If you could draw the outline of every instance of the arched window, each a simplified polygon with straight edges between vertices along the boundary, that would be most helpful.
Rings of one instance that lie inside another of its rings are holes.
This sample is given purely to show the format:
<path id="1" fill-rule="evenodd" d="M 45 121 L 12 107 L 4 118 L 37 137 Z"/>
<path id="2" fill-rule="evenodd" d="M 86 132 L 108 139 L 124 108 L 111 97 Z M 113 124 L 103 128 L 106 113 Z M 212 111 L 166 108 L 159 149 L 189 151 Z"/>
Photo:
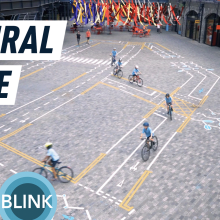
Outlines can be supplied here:
<path id="1" fill-rule="evenodd" d="M 187 14 L 186 33 L 186 37 L 191 38 L 189 39 L 197 40 L 198 42 L 199 38 L 199 35 L 200 23 L 195 23 L 195 20 L 198 20 L 198 13 L 197 13 L 193 10 L 191 11 Z"/>
<path id="2" fill-rule="evenodd" d="M 217 26 L 220 25 L 220 19 L 218 15 L 216 14 L 209 14 L 211 15 L 207 16 L 206 21 L 205 38 L 205 44 L 207 44 L 211 46 L 220 46 L 220 31 L 217 30 Z"/>

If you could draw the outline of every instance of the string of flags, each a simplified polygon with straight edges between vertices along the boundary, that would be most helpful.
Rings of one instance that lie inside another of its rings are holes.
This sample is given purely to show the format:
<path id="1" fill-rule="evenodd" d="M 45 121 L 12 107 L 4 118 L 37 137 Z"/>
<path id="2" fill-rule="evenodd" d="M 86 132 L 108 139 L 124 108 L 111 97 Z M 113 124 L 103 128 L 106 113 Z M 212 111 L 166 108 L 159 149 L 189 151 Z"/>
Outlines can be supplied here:
<path id="1" fill-rule="evenodd" d="M 158 23 L 162 25 L 162 21 L 166 24 L 171 25 L 176 21 L 180 25 L 179 21 L 182 15 L 184 7 L 182 7 L 180 14 L 176 17 L 175 10 L 176 6 L 172 7 L 171 3 L 167 4 L 163 3 L 164 4 L 158 3 L 143 3 L 135 4 L 132 0 L 125 1 L 127 0 L 118 0 L 117 4 L 114 0 L 93 0 L 95 1 L 90 0 L 90 2 L 85 2 L 85 0 L 71 0 L 72 10 L 73 16 L 71 20 L 77 25 L 82 23 L 87 24 L 90 22 L 96 24 L 98 21 L 100 25 L 104 25 L 104 20 L 107 20 L 107 25 L 113 23 L 115 19 L 117 21 L 116 26 L 117 26 L 119 22 L 122 22 L 124 26 L 132 22 L 137 26 L 138 22 L 144 26 L 143 22 L 148 23 L 149 26 L 156 25 Z"/>

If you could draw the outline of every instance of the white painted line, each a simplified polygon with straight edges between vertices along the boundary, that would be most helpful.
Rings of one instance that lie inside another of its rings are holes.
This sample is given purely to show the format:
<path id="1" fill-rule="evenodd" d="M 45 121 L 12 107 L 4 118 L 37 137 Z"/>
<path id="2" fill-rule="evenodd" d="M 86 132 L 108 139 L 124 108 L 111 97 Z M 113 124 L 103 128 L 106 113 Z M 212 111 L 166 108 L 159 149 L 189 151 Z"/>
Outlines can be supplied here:
<path id="1" fill-rule="evenodd" d="M 89 60 L 88 59 L 88 58 L 84 60 L 81 62 L 84 63 Z"/>
<path id="2" fill-rule="evenodd" d="M 100 191 L 100 193 L 105 193 L 102 191 Z"/>
<path id="3" fill-rule="evenodd" d="M 57 195 L 57 197 L 59 197 L 63 198 L 63 195 Z"/>
<path id="4" fill-rule="evenodd" d="M 74 88 L 76 88 L 80 87 L 78 86 L 76 87 Z"/>
<path id="5" fill-rule="evenodd" d="M 102 65 L 107 63 L 108 62 L 110 61 L 108 59 L 106 62 L 105 60 L 102 64 L 101 62 Z"/>
<path id="6" fill-rule="evenodd" d="M 86 62 L 87 63 L 89 63 L 93 61 L 95 59 L 91 59 Z"/>
<path id="7" fill-rule="evenodd" d="M 124 217 L 120 220 L 125 220 L 127 218 L 125 217 Z"/>
<path id="8" fill-rule="evenodd" d="M 84 185 L 80 184 L 78 185 L 82 186 Z"/>
<path id="9" fill-rule="evenodd" d="M 53 91 L 43 96 L 32 101 L 28 103 L 13 110 L 7 113 L 6 114 L 6 115 L 11 113 L 23 107 L 36 101 L 52 93 L 53 93 Z"/>
<path id="10" fill-rule="evenodd" d="M 85 84 L 85 82 L 81 83 L 84 84 Z"/>
<path id="11" fill-rule="evenodd" d="M 107 194 L 105 195 L 109 196 L 111 195 Z"/>
<path id="12" fill-rule="evenodd" d="M 122 202 L 122 200 L 117 200 L 120 202 Z"/>
<path id="13" fill-rule="evenodd" d="M 129 156 L 116 170 L 107 180 L 97 191 L 98 192 L 104 188 L 107 184 L 115 175 L 127 162 L 140 147 L 144 144 L 145 140 L 143 140 Z M 162 121 L 153 131 L 154 132 L 163 124 L 166 119 Z M 141 123 L 145 120 L 147 119 L 143 119 L 139 124 L 135 126 L 135 128 Z M 133 127 L 132 131 L 134 129 Z M 124 135 L 123 139 L 125 137 Z"/>
<path id="14" fill-rule="evenodd" d="M 11 169 L 10 171 L 15 174 L 17 174 L 17 172 Z"/>
<path id="15" fill-rule="evenodd" d="M 70 61 L 75 58 L 71 58 L 67 60 L 65 60 L 69 62 Z"/>
<path id="16" fill-rule="evenodd" d="M 23 120 L 25 120 L 25 121 L 29 119 L 30 118 L 27 118 Z"/>
<path id="17" fill-rule="evenodd" d="M 40 108 L 42 107 L 38 107 L 33 110 L 36 110 Z"/>
<path id="18" fill-rule="evenodd" d="M 127 133 L 115 144 L 105 153 L 107 154 L 115 147 L 126 137 L 135 129 L 142 123 L 144 123 L 142 122 L 146 119 L 142 119 L 140 122 Z"/>
<path id="19" fill-rule="evenodd" d="M 108 197 L 105 196 L 101 196 L 106 199 Z"/>
<path id="20" fill-rule="evenodd" d="M 156 98 L 161 95 L 160 93 L 156 96 L 152 99 L 152 100 Z"/>
<path id="21" fill-rule="evenodd" d="M 2 125 L 0 128 L 2 128 L 6 125 Z"/>
<path id="22" fill-rule="evenodd" d="M 92 78 L 96 77 L 95 74 Z"/>
<path id="23" fill-rule="evenodd" d="M 66 196 L 63 196 L 63 197 L 66 207 L 69 207 L 67 201 Z"/>
<path id="24" fill-rule="evenodd" d="M 79 94 L 76 96 L 64 103 L 49 111 L 41 116 L 30 122 L 31 123 L 32 123 L 45 116 L 55 110 L 59 108 L 68 103 L 76 98 L 82 94 Z"/>
<path id="25" fill-rule="evenodd" d="M 17 118 L 11 121 L 12 122 L 13 122 L 17 120 Z"/>
<path id="26" fill-rule="evenodd" d="M 4 166 L 4 165 L 0 163 L 0 166 Z"/>
<path id="27" fill-rule="evenodd" d="M 64 96 L 67 94 L 65 93 L 63 94 L 61 95 Z"/>
<path id="28" fill-rule="evenodd" d="M 67 207 L 70 209 L 74 209 L 83 210 L 85 208 L 81 207 Z"/>
<path id="29" fill-rule="evenodd" d="M 80 62 L 85 58 L 82 58 L 78 60 L 75 62 Z"/>
<path id="30" fill-rule="evenodd" d="M 79 59 L 80 58 L 75 58 L 71 61 L 73 62 Z"/>
<path id="31" fill-rule="evenodd" d="M 63 61 L 69 59 L 71 57 L 69 56 L 65 58 L 64 57 Z"/>
<path id="32" fill-rule="evenodd" d="M 93 192 L 95 191 L 91 189 L 90 191 Z"/>
<path id="33" fill-rule="evenodd" d="M 104 61 L 102 60 L 101 60 L 95 64 L 99 64 Z"/>
<path id="34" fill-rule="evenodd" d="M 122 91 L 131 95 L 135 95 L 122 89 L 119 89 Z"/>
<path id="35" fill-rule="evenodd" d="M 86 213 L 89 220 L 93 220 L 92 219 L 88 210 L 86 210 Z"/>
<path id="36" fill-rule="evenodd" d="M 219 79 L 219 77 L 209 90 L 206 94 L 207 96 L 209 93 L 213 88 L 216 84 L 218 81 Z"/>
<path id="37" fill-rule="evenodd" d="M 11 128 L 4 130 L 5 132 L 11 129 Z"/>
<path id="38" fill-rule="evenodd" d="M 74 90 L 72 89 L 70 90 L 68 91 L 71 92 Z"/>
<path id="39" fill-rule="evenodd" d="M 23 115 L 21 116 L 24 116 L 30 113 L 28 112 Z"/>
<path id="40" fill-rule="evenodd" d="M 132 209 L 128 214 L 131 215 L 134 211 L 135 213 L 135 209 Z"/>
<path id="41" fill-rule="evenodd" d="M 84 187 L 86 189 L 90 189 L 88 187 Z"/>
<path id="42" fill-rule="evenodd" d="M 167 118 L 157 113 L 152 113 L 154 114 L 164 118 L 167 119 Z"/>
<path id="43" fill-rule="evenodd" d="M 51 102 L 48 102 L 43 105 L 46 105 L 50 103 Z"/>
<path id="44" fill-rule="evenodd" d="M 113 200 L 111 199 L 108 200 L 111 202 L 113 202 Z"/>
<path id="45" fill-rule="evenodd" d="M 116 199 L 116 197 L 111 197 L 114 199 Z"/>
<path id="46" fill-rule="evenodd" d="M 90 63 L 93 64 L 97 62 L 99 60 L 94 60 L 94 61 Z"/>
<path id="47" fill-rule="evenodd" d="M 163 147 L 156 156 L 147 168 L 147 170 L 151 170 L 150 169 L 153 164 L 157 159 L 162 152 L 165 148 L 170 142 L 177 133 L 178 132 L 175 132 L 165 145 Z"/>
<path id="48" fill-rule="evenodd" d="M 116 202 L 115 203 L 116 205 L 120 205 L 120 203 Z"/>
<path id="49" fill-rule="evenodd" d="M 92 79 L 90 78 L 86 81 L 90 81 Z"/>

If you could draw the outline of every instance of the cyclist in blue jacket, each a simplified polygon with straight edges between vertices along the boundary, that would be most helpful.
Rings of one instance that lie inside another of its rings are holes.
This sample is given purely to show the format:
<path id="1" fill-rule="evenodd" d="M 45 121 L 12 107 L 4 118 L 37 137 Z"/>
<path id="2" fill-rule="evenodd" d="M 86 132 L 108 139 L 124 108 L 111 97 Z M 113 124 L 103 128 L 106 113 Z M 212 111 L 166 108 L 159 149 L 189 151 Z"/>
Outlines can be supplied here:
<path id="1" fill-rule="evenodd" d="M 117 53 L 116 48 L 113 48 L 113 50 L 111 54 L 110 52 L 110 56 L 112 56 L 112 64 L 115 62 Z"/>
<path id="2" fill-rule="evenodd" d="M 165 96 L 165 102 L 167 109 L 167 114 L 169 114 L 169 103 L 171 106 L 171 111 L 173 111 L 173 108 L 172 99 L 169 94 L 168 92 Z"/>
<path id="3" fill-rule="evenodd" d="M 119 60 L 116 65 L 114 75 L 116 74 L 120 67 L 121 69 L 122 67 L 122 58 L 119 58 Z"/>
<path id="4" fill-rule="evenodd" d="M 153 138 L 154 134 L 152 130 L 149 126 L 149 124 L 150 123 L 146 122 L 143 124 L 144 128 L 141 134 L 140 139 L 142 139 L 143 134 L 146 134 L 147 140 L 149 140 L 153 142 L 154 144 L 154 142 Z"/>

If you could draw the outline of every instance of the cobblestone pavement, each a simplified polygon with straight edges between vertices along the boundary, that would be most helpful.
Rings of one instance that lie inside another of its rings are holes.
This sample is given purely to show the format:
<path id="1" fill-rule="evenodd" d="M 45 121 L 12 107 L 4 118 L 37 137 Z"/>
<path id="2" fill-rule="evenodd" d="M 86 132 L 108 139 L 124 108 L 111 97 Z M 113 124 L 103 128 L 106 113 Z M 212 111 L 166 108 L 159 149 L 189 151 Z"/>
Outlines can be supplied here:
<path id="1" fill-rule="evenodd" d="M 219 48 L 210 47 L 169 32 L 158 34 L 153 27 L 149 38 L 132 37 L 130 32 L 112 32 L 112 35 L 92 35 L 90 45 L 86 44 L 83 31 L 80 47 L 76 46 L 76 35 L 69 32 L 69 22 L 60 61 L 1 61 L 0 64 L 22 64 L 22 72 L 15 106 L 1 106 L 0 119 L 0 166 L 1 172 L 0 185 L 15 172 L 32 171 L 46 154 L 43 144 L 47 141 L 52 141 L 64 165 L 70 166 L 74 171 L 74 179 L 69 184 L 53 183 L 58 197 L 58 206 L 53 220 L 68 219 L 64 216 L 74 217 L 75 220 L 125 220 L 211 219 L 220 219 L 220 198 L 219 187 L 220 181 L 219 144 L 220 114 L 219 91 L 219 62 L 220 52 Z M 158 150 L 152 151 L 149 160 L 144 162 L 141 157 L 143 142 L 139 138 L 144 120 L 148 121 L 159 141 Z M 118 57 L 123 57 L 123 77 L 119 79 L 113 76 L 109 55 L 113 47 L 117 47 Z M 144 86 L 138 87 L 136 83 L 130 84 L 127 80 L 135 65 L 139 65 Z M 163 103 L 165 93 L 170 93 L 174 101 L 173 121 L 168 118 Z"/>

